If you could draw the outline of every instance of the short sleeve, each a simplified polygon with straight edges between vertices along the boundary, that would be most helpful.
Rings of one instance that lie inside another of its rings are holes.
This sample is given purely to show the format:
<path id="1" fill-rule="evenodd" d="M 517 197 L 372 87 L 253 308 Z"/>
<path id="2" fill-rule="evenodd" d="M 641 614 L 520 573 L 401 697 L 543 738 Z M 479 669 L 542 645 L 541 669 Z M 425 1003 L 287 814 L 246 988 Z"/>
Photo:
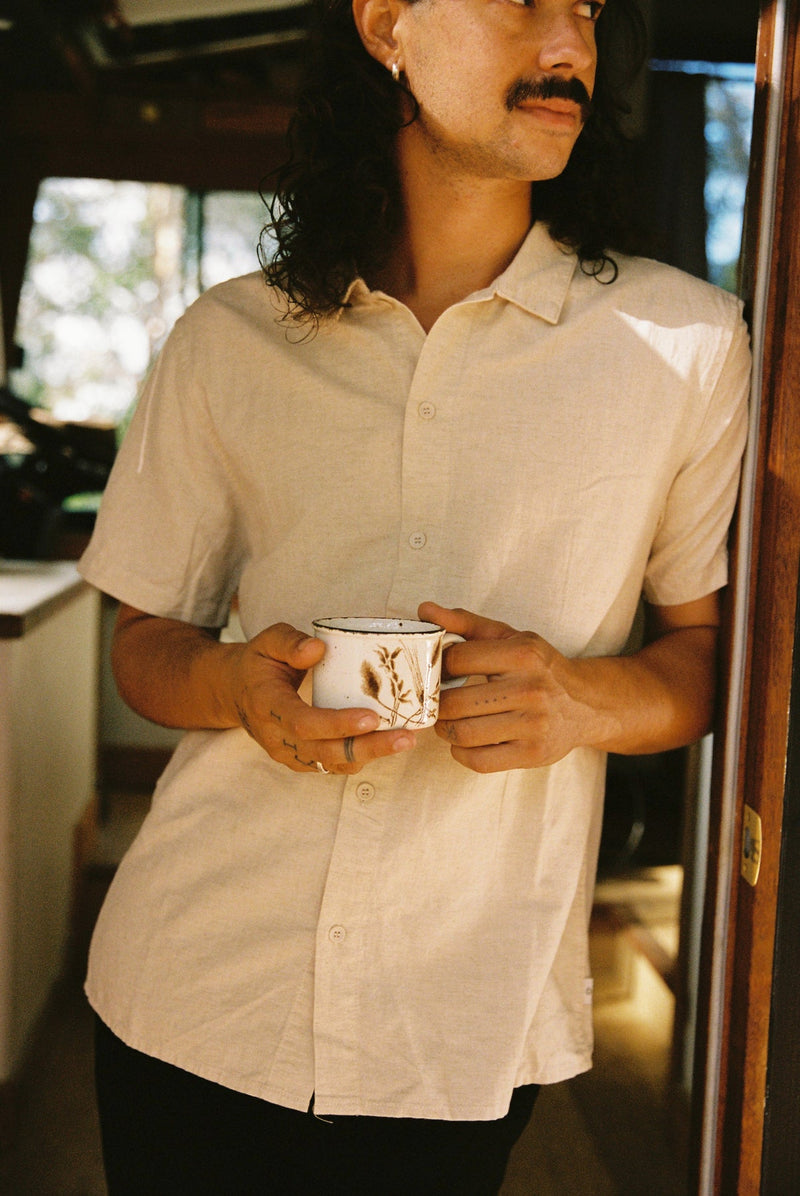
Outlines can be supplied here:
<path id="1" fill-rule="evenodd" d="M 728 532 L 738 492 L 741 459 L 747 433 L 747 414 L 751 360 L 747 327 L 739 313 L 738 320 L 721 345 L 716 378 L 711 380 L 711 390 L 702 424 L 689 454 L 671 485 L 645 573 L 644 596 L 651 603 L 667 606 L 692 601 L 721 588 L 727 582 L 727 552 Z"/>
<path id="2" fill-rule="evenodd" d="M 237 587 L 241 552 L 237 527 L 234 477 L 209 412 L 201 371 L 202 353 L 195 352 L 191 311 L 177 323 L 147 381 L 115 462 L 101 505 L 93 537 L 80 562 L 80 571 L 93 585 L 128 604 L 160 617 L 174 618 L 204 626 L 223 626 L 227 620 L 231 598 Z"/>

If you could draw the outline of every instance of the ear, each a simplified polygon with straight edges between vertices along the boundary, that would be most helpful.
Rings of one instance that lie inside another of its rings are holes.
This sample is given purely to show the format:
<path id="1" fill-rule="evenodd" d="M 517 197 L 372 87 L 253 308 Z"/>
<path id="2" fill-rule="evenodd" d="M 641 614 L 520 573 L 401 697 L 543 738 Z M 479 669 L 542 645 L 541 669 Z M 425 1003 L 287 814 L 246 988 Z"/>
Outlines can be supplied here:
<path id="1" fill-rule="evenodd" d="M 367 52 L 390 71 L 397 61 L 402 70 L 402 65 L 399 61 L 401 54 L 401 48 L 395 36 L 395 26 L 403 0 L 353 0 L 352 5 L 354 23 Z"/>

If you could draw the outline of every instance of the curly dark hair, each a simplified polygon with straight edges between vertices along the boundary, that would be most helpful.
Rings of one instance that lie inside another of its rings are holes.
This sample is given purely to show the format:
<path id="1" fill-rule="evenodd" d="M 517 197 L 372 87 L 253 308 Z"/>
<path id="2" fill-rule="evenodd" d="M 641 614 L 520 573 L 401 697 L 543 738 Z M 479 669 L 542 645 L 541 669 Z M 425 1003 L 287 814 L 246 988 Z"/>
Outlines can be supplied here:
<path id="1" fill-rule="evenodd" d="M 348 287 L 356 276 L 372 277 L 384 264 L 402 223 L 402 199 L 395 154 L 396 136 L 406 121 L 408 94 L 364 48 L 354 24 L 350 0 L 317 0 L 307 78 L 289 129 L 289 159 L 276 175 L 260 256 L 265 279 L 287 295 L 292 316 L 316 321 L 342 308 Z M 626 92 L 645 60 L 645 27 L 636 0 L 609 0 L 597 25 L 598 63 L 592 110 L 564 171 L 556 178 L 532 185 L 532 220 L 544 221 L 554 239 L 576 252 L 585 271 L 599 275 L 609 263 L 614 277 L 617 270 L 607 251 L 628 249 L 630 186 L 626 184 L 623 163 L 626 145 L 621 123 L 628 110 Z"/>

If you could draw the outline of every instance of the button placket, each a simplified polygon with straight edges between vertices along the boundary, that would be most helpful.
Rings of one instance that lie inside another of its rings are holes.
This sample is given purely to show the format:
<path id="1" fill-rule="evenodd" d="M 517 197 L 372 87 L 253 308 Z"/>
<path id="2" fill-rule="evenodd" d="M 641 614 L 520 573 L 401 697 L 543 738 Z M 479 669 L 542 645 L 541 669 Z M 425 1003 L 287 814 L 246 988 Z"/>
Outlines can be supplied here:
<path id="1" fill-rule="evenodd" d="M 436 418 L 436 406 L 430 399 L 422 399 L 417 406 L 417 414 L 420 421 L 429 424 Z M 419 552 L 427 546 L 428 538 L 424 530 L 417 528 L 410 532 L 407 539 L 408 545 L 415 552 Z"/>
<path id="2" fill-rule="evenodd" d="M 454 309 L 444 315 L 428 335 L 419 357 L 408 391 L 402 446 L 402 502 L 397 565 L 389 601 L 390 609 L 414 611 L 421 598 L 421 585 L 427 595 L 439 590 L 439 550 L 444 538 L 444 521 L 447 516 L 447 499 L 451 490 L 450 473 L 451 452 L 447 440 L 464 357 L 467 351 L 468 337 L 457 336 L 455 356 L 452 320 L 462 321 L 465 315 Z"/>
<path id="3" fill-rule="evenodd" d="M 360 1012 L 368 998 L 363 986 L 369 971 L 366 961 L 374 899 L 375 874 L 378 869 L 384 828 L 382 803 L 375 801 L 379 786 L 360 775 L 346 780 L 335 840 L 319 916 L 315 965 L 314 1000 L 315 1036 L 314 1040 L 315 1086 L 318 1091 L 332 1091 L 338 1083 L 357 1085 L 357 1076 L 350 1073 L 358 1053 L 357 1041 L 351 1038 L 351 1028 L 361 1024 Z"/>

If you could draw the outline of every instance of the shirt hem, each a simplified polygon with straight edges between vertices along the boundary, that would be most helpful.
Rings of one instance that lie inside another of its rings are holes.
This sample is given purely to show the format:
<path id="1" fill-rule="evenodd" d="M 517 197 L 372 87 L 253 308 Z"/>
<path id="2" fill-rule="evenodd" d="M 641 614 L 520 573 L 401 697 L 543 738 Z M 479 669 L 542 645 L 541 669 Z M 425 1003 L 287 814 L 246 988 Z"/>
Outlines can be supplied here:
<path id="1" fill-rule="evenodd" d="M 548 1085 L 567 1081 L 591 1069 L 592 1059 L 576 1060 L 564 1068 L 535 1071 L 530 1075 L 517 1080 L 506 1096 L 490 1105 L 459 1105 L 456 1110 L 445 1111 L 428 1103 L 418 1104 L 404 1104 L 401 1109 L 387 1108 L 385 1102 L 330 1095 L 318 1092 L 314 1093 L 314 1111 L 321 1116 L 370 1116 L 391 1119 L 407 1118 L 425 1120 L 460 1121 L 488 1121 L 499 1120 L 507 1115 L 513 1091 L 528 1085 Z"/>
<path id="2" fill-rule="evenodd" d="M 393 1119 L 456 1121 L 486 1121 L 499 1120 L 507 1114 L 512 1094 L 516 1088 L 532 1084 L 545 1085 L 566 1081 L 592 1068 L 591 1058 L 576 1058 L 562 1068 L 534 1069 L 518 1078 L 506 1096 L 493 1102 L 469 1103 L 448 1109 L 430 1102 L 408 1102 L 396 1107 L 384 1101 L 315 1092 L 313 1088 L 305 1088 L 301 1094 L 297 1088 L 286 1088 L 270 1083 L 260 1085 L 238 1080 L 217 1068 L 189 1063 L 181 1054 L 150 1045 L 102 1009 L 103 1002 L 96 996 L 87 980 L 85 991 L 90 1006 L 111 1032 L 130 1048 L 166 1064 L 225 1088 L 279 1106 L 301 1112 L 307 1112 L 313 1099 L 314 1112 L 319 1116 L 365 1116 Z"/>
<path id="3" fill-rule="evenodd" d="M 147 1044 L 134 1033 L 129 1032 L 127 1028 L 101 1010 L 102 1002 L 98 1001 L 87 984 L 85 991 L 89 1003 L 95 1013 L 112 1033 L 131 1049 L 170 1066 L 234 1092 L 299 1112 L 307 1112 L 311 1102 L 313 1090 L 301 1095 L 295 1090 L 285 1089 L 272 1085 L 261 1085 L 232 1080 L 230 1075 L 214 1067 L 197 1066 L 193 1061 L 191 1065 L 179 1054 Z"/>

